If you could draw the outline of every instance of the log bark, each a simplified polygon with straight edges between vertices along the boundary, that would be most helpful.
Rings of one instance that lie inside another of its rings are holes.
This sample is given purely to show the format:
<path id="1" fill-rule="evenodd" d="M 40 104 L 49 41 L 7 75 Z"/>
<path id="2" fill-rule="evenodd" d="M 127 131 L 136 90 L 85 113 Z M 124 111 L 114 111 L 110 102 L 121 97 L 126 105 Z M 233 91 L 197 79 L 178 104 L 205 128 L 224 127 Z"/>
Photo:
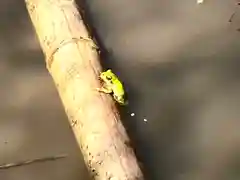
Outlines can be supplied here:
<path id="1" fill-rule="evenodd" d="M 109 95 L 99 93 L 95 88 L 100 87 L 98 76 L 102 69 L 99 61 L 99 57 L 92 40 L 88 38 L 88 33 L 80 15 L 77 9 L 74 1 L 60 0 L 25 0 L 26 6 L 33 24 L 35 28 L 41 47 L 46 58 L 46 63 L 48 70 L 52 77 L 57 89 L 78 144 L 84 157 L 85 162 L 93 178 L 97 180 L 108 180 L 112 179 L 121 180 L 142 180 L 143 176 L 131 147 L 128 146 L 129 139 L 122 124 L 117 110 L 115 104 Z"/>

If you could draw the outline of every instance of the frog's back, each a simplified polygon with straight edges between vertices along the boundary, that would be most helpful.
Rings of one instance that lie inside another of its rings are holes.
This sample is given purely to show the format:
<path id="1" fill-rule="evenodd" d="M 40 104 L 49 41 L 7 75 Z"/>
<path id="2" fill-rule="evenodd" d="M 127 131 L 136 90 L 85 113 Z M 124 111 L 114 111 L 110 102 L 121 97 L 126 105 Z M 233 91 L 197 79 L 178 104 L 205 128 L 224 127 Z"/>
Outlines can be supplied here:
<path id="1" fill-rule="evenodd" d="M 113 90 L 114 94 L 118 96 L 123 96 L 124 94 L 124 89 L 123 85 L 119 79 L 117 77 L 114 81 L 114 85 Z"/>

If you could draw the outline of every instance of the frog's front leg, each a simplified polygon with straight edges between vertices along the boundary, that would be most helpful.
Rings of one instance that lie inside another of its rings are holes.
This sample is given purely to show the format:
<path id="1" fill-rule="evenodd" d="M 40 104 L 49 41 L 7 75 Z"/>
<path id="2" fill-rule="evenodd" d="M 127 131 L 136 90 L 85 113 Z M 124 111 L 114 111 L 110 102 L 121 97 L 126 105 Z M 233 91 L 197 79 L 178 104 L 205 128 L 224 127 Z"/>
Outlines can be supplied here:
<path id="1" fill-rule="evenodd" d="M 102 92 L 108 94 L 112 93 L 112 90 L 108 88 L 103 86 L 104 87 L 99 88 L 95 88 L 98 90 L 96 91 Z"/>

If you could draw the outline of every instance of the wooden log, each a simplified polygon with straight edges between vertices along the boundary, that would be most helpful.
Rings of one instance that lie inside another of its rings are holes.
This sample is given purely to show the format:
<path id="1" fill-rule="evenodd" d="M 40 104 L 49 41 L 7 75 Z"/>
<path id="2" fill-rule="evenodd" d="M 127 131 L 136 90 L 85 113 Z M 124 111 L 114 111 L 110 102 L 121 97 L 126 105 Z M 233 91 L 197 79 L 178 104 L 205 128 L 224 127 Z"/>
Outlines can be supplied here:
<path id="1" fill-rule="evenodd" d="M 77 9 L 74 1 L 60 0 L 25 0 L 29 14 L 36 31 L 41 47 L 46 58 L 46 63 L 48 70 L 51 75 L 56 86 L 78 144 L 84 157 L 85 162 L 93 178 L 97 180 L 140 180 L 144 179 L 132 148 L 128 146 L 129 139 L 122 124 L 117 110 L 115 104 L 109 95 L 99 93 L 95 88 L 100 87 L 98 76 L 102 69 L 99 61 L 99 57 L 94 45 L 93 41 L 89 39 L 87 30 Z"/>

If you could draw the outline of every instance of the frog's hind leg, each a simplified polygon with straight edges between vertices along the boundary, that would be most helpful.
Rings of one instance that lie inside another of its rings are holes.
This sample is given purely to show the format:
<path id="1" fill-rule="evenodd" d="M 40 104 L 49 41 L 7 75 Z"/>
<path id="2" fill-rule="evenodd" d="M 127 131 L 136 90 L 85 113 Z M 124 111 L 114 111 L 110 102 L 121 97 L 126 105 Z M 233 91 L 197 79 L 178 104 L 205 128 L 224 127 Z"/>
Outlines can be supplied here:
<path id="1" fill-rule="evenodd" d="M 123 97 L 124 96 L 117 96 L 114 94 L 113 93 L 113 97 L 119 104 L 124 105 L 125 105 L 125 102 L 123 101 L 125 101 Z"/>

